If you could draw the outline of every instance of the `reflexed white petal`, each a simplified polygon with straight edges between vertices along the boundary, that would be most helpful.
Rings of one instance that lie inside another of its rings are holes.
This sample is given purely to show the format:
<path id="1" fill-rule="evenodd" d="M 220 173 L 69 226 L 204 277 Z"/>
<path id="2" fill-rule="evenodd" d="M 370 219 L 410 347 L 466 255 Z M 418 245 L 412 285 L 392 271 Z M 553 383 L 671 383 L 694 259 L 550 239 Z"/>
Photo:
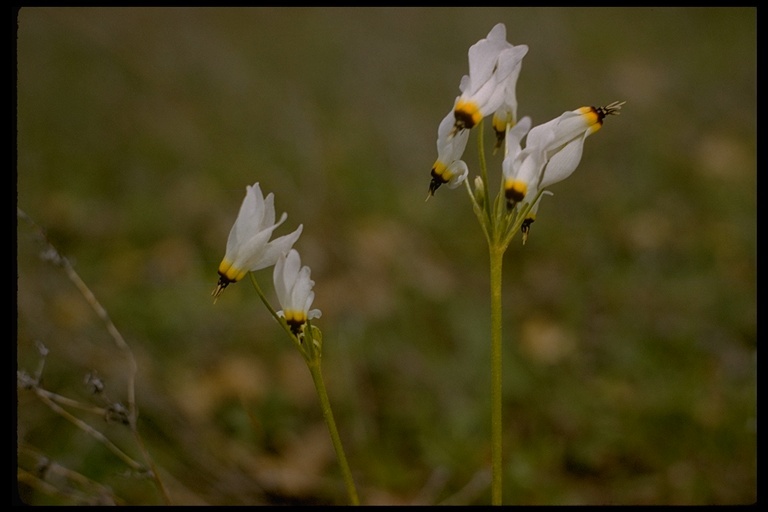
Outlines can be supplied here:
<path id="1" fill-rule="evenodd" d="M 480 111 L 484 117 L 498 110 L 504 102 L 505 96 L 505 88 L 501 85 L 497 83 L 490 83 L 491 87 L 481 89 L 483 93 L 483 95 L 478 94 L 477 101 Z M 491 94 L 486 94 L 489 90 Z"/>
<path id="2" fill-rule="evenodd" d="M 251 186 L 246 186 L 246 195 L 241 205 L 238 215 L 229 234 L 224 258 L 232 262 L 234 267 L 240 269 L 245 269 L 249 261 L 257 259 L 263 250 L 262 246 L 266 244 L 272 231 L 285 220 L 287 214 L 283 215 L 278 223 L 274 224 L 274 205 L 271 193 L 265 201 L 262 195 L 258 182 Z M 265 219 L 270 221 L 265 223 Z"/>
<path id="3" fill-rule="evenodd" d="M 314 299 L 314 292 L 310 290 L 307 294 L 303 296 L 303 298 L 304 302 L 302 306 L 302 310 L 308 313 Z"/>
<path id="4" fill-rule="evenodd" d="M 273 282 L 278 301 L 282 305 L 287 302 L 285 301 L 289 294 L 289 290 L 286 283 L 287 283 L 285 271 L 287 256 L 290 252 L 287 254 L 283 254 L 278 257 L 273 270 Z"/>
<path id="5" fill-rule="evenodd" d="M 541 171 L 544 164 L 542 151 L 535 150 L 525 154 L 515 177 L 515 178 L 528 184 L 529 189 L 533 185 L 538 183 Z"/>
<path id="6" fill-rule="evenodd" d="M 275 224 L 274 193 L 269 193 L 264 200 L 264 211 L 263 216 L 261 220 L 261 227 L 264 228 Z M 285 219 L 283 218 L 281 222 Z"/>
<path id="7" fill-rule="evenodd" d="M 243 271 L 250 270 L 251 265 L 261 257 L 271 236 L 273 229 L 267 229 L 255 234 L 245 241 L 241 241 L 233 251 L 228 251 L 225 255 L 225 259 L 232 262 L 232 267 Z"/>
<path id="8" fill-rule="evenodd" d="M 468 94 L 473 95 L 477 93 L 478 89 L 484 85 L 491 77 L 497 62 L 500 49 L 497 43 L 486 39 L 482 39 L 470 47 L 468 54 L 469 56 L 469 76 L 470 78 Z"/>
<path id="9" fill-rule="evenodd" d="M 300 257 L 298 251 L 291 249 L 286 256 L 283 273 L 284 285 L 287 292 L 286 299 L 287 304 L 282 304 L 285 309 L 290 302 L 291 294 L 300 270 Z"/>
<path id="10" fill-rule="evenodd" d="M 581 113 L 573 111 L 563 113 L 553 127 L 553 138 L 549 143 L 549 150 L 553 150 L 577 137 L 581 136 L 589 127 L 586 117 Z"/>
<path id="11" fill-rule="evenodd" d="M 275 286 L 275 295 L 277 295 L 277 301 L 282 305 L 288 295 L 288 291 L 285 287 L 285 279 L 283 278 L 283 274 L 285 266 L 285 254 L 281 254 L 275 263 L 275 267 L 272 271 L 272 282 Z"/>
<path id="12" fill-rule="evenodd" d="M 502 162 L 502 169 L 505 180 L 507 179 L 514 178 L 516 174 L 517 168 L 519 168 L 519 161 L 521 153 L 519 153 L 516 155 L 509 152 L 505 157 Z M 516 161 L 518 161 L 516 166 Z"/>
<path id="13" fill-rule="evenodd" d="M 310 278 L 310 267 L 304 266 L 299 271 L 294 282 L 289 299 L 289 304 L 284 304 L 283 307 L 297 310 L 306 311 L 305 304 L 306 299 L 313 287 L 314 283 Z"/>
<path id="14" fill-rule="evenodd" d="M 558 118 L 556 118 L 545 123 L 534 127 L 528 133 L 526 141 L 526 149 L 536 147 L 545 152 L 555 138 L 555 134 L 553 128 L 557 124 Z"/>
<path id="15" fill-rule="evenodd" d="M 582 136 L 573 140 L 567 144 L 550 158 L 542 177 L 540 187 L 543 188 L 563 180 L 570 176 L 579 164 L 582 156 L 584 142 L 589 133 L 585 132 Z"/>
<path id="16" fill-rule="evenodd" d="M 246 242 L 238 249 L 236 258 L 241 262 L 238 265 L 232 264 L 237 268 L 253 271 L 268 267 L 274 264 L 279 253 L 285 252 L 290 248 L 285 246 L 289 244 L 293 244 L 302 230 L 298 229 L 292 233 L 279 238 L 272 242 L 268 241 L 274 231 L 288 215 L 284 213 L 280 222 L 274 225 L 268 227 Z M 278 246 L 272 245 L 281 240 Z M 278 254 L 273 253 L 277 250 Z"/>
<path id="17" fill-rule="evenodd" d="M 289 252 L 293 245 L 299 237 L 303 229 L 303 225 L 299 225 L 299 227 L 292 233 L 279 237 L 268 243 L 264 251 L 261 255 L 260 259 L 254 262 L 250 268 L 251 271 L 259 270 L 274 265 L 282 254 Z"/>
<path id="18" fill-rule="evenodd" d="M 466 147 L 469 136 L 469 130 L 463 130 L 451 136 L 455 120 L 452 109 L 441 122 L 438 129 L 437 149 L 438 153 L 438 160 L 448 166 L 455 160 L 460 159 Z"/>
<path id="19" fill-rule="evenodd" d="M 470 84 L 470 79 L 469 75 L 463 75 L 459 86 L 460 92 L 462 93 L 466 92 Z"/>
<path id="20" fill-rule="evenodd" d="M 273 283 L 276 295 L 277 295 L 278 303 L 282 305 L 286 292 L 284 282 L 283 273 L 283 269 L 285 261 L 283 257 L 279 257 L 274 266 L 273 271 Z"/>
<path id="21" fill-rule="evenodd" d="M 522 58 L 527 52 L 529 48 L 525 45 L 520 45 L 504 52 L 508 57 L 504 59 L 500 57 L 498 74 L 502 79 L 503 83 L 499 85 L 504 89 L 504 97 L 497 113 L 497 115 L 503 119 L 510 119 L 517 121 L 517 109 L 516 86 L 521 69 L 522 62 Z M 507 67 L 511 68 L 508 71 Z"/>
<path id="22" fill-rule="evenodd" d="M 507 156 L 512 155 L 513 158 L 521 151 L 521 142 L 531 128 L 531 118 L 527 116 L 522 119 L 514 126 L 508 130 L 505 138 L 507 146 Z"/>
<path id="23" fill-rule="evenodd" d="M 522 59 L 528 52 L 528 45 L 517 45 L 503 50 L 499 53 L 496 74 L 496 78 L 498 82 L 509 80 L 516 81 L 520 71 Z"/>
<path id="24" fill-rule="evenodd" d="M 506 42 L 506 28 L 504 23 L 497 23 L 489 32 L 486 39 L 493 41 L 499 41 Z"/>
<path id="25" fill-rule="evenodd" d="M 488 80 L 479 87 L 475 89 L 473 93 L 463 93 L 459 99 L 468 102 L 474 103 L 482 115 L 484 117 L 497 110 L 502 104 L 504 97 L 504 89 L 494 80 Z"/>
<path id="26" fill-rule="evenodd" d="M 452 109 L 443 119 L 440 123 L 438 129 L 437 148 L 439 154 L 447 144 L 449 140 L 449 137 L 454 126 L 455 121 L 455 117 Z"/>
<path id="27" fill-rule="evenodd" d="M 454 161 L 460 159 L 464 153 L 469 136 L 469 130 L 463 130 L 462 132 L 458 133 L 449 139 L 449 141 L 444 146 L 441 151 L 438 152 L 438 159 L 448 166 Z"/>
<path id="28" fill-rule="evenodd" d="M 246 214 L 243 218 L 243 222 L 238 226 L 238 234 L 245 233 L 249 233 L 255 231 L 260 231 L 263 226 L 263 220 L 266 206 L 263 195 L 258 183 L 251 187 L 247 187 L 246 198 L 243 203 L 246 205 Z"/>
<path id="29" fill-rule="evenodd" d="M 474 94 L 476 90 L 492 77 L 497 68 L 499 55 L 506 49 L 512 48 L 512 45 L 506 41 L 506 30 L 503 24 L 497 24 L 489 33 L 487 37 L 479 41 L 470 47 L 468 54 L 469 60 L 469 74 L 471 81 L 470 94 Z"/>
<path id="30" fill-rule="evenodd" d="M 226 253 L 233 253 L 236 247 L 253 234 L 260 231 L 260 216 L 263 214 L 257 210 L 257 195 L 260 196 L 260 190 L 257 182 L 254 187 L 246 186 L 246 195 L 241 204 L 238 215 L 230 231 L 227 242 Z"/>
<path id="31" fill-rule="evenodd" d="M 448 166 L 448 170 L 452 175 L 447 184 L 449 188 L 453 189 L 459 186 L 466 178 L 468 174 L 468 167 L 466 163 L 462 160 L 455 160 Z"/>

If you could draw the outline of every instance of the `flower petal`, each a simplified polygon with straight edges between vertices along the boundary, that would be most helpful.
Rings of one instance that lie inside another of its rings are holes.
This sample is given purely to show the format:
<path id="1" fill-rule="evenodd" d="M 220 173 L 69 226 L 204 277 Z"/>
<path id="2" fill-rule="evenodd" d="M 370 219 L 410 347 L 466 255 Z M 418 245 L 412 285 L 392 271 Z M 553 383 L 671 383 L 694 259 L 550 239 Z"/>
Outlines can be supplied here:
<path id="1" fill-rule="evenodd" d="M 582 136 L 573 140 L 568 143 L 551 157 L 543 172 L 540 184 L 540 188 L 545 188 L 553 184 L 563 180 L 570 176 L 574 171 L 578 165 L 582 156 L 584 142 L 590 132 L 585 132 Z"/>
<path id="2" fill-rule="evenodd" d="M 291 233 L 277 238 L 268 243 L 260 258 L 252 263 L 250 270 L 255 271 L 274 265 L 282 254 L 288 253 L 301 234 L 304 225 L 299 225 L 299 227 Z"/>

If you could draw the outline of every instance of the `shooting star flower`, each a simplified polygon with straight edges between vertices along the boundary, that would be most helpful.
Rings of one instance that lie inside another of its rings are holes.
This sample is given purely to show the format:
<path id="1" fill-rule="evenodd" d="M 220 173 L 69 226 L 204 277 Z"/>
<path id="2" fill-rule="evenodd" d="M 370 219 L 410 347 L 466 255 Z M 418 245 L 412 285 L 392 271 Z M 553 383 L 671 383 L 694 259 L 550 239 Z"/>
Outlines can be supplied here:
<path id="1" fill-rule="evenodd" d="M 461 158 L 465 149 L 470 132 L 466 130 L 454 134 L 452 131 L 454 123 L 453 112 L 449 112 L 441 122 L 438 129 L 437 147 L 438 157 L 433 166 L 431 172 L 432 178 L 429 187 L 429 193 L 427 200 L 442 184 L 446 184 L 450 188 L 456 188 L 466 179 L 468 172 L 467 164 Z"/>
<path id="2" fill-rule="evenodd" d="M 309 310 L 314 299 L 312 288 L 315 282 L 309 278 L 311 273 L 309 266 L 301 266 L 300 254 L 293 248 L 287 253 L 280 256 L 276 262 L 273 275 L 275 290 L 282 309 L 276 313 L 285 319 L 292 332 L 297 335 L 303 331 L 304 325 L 308 320 L 321 317 L 322 312 L 318 309 Z"/>
<path id="3" fill-rule="evenodd" d="M 215 300 L 229 284 L 239 281 L 250 271 L 254 271 L 273 266 L 280 256 L 289 251 L 301 233 L 303 226 L 301 225 L 293 232 L 270 241 L 273 231 L 286 220 L 287 214 L 283 212 L 279 221 L 275 222 L 274 195 L 270 193 L 264 197 L 258 183 L 246 187 L 246 194 L 237 217 L 228 237 L 225 255 L 218 268 L 219 280 L 212 294 Z"/>
<path id="4" fill-rule="evenodd" d="M 468 53 L 469 63 L 469 74 L 462 78 L 460 86 L 461 95 L 456 99 L 454 107 L 455 124 L 454 131 L 470 129 L 479 123 L 486 116 L 499 110 L 499 118 L 503 117 L 506 123 L 508 112 L 513 118 L 516 114 L 517 103 L 515 93 L 516 83 L 520 70 L 522 58 L 527 54 L 529 48 L 525 45 L 514 46 L 506 41 L 506 26 L 502 23 L 497 23 L 485 38 L 471 46 Z"/>

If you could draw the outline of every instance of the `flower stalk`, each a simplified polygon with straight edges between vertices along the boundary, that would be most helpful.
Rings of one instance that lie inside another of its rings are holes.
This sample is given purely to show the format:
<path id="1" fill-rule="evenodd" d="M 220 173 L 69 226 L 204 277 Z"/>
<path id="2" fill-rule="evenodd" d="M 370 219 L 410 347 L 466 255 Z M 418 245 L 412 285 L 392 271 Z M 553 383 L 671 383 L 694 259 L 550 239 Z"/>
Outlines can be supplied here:
<path id="1" fill-rule="evenodd" d="M 483 124 L 477 126 L 478 148 L 478 155 L 484 202 L 480 205 L 467 184 L 467 187 L 476 215 L 486 237 L 489 254 L 490 281 L 491 359 L 491 499 L 492 505 L 501 505 L 503 481 L 502 477 L 503 429 L 503 385 L 502 357 L 503 353 L 502 334 L 502 282 L 503 256 L 514 234 L 519 227 L 515 221 L 522 220 L 522 215 L 504 211 L 500 193 L 492 202 L 488 200 L 489 195 L 486 161 L 484 153 Z"/>
<path id="2" fill-rule="evenodd" d="M 491 355 L 491 464 L 492 470 L 491 491 L 492 505 L 502 505 L 502 368 L 502 265 L 505 249 L 496 238 L 495 243 L 489 243 L 490 283 Z"/>
<path id="3" fill-rule="evenodd" d="M 322 413 L 330 434 L 351 504 L 359 506 L 359 498 L 341 441 L 331 407 L 321 370 L 322 332 L 311 323 L 312 319 L 321 318 L 322 312 L 318 309 L 310 309 L 315 296 L 310 267 L 302 265 L 298 251 L 292 248 L 302 230 L 301 224 L 293 233 L 270 240 L 274 230 L 286 220 L 287 214 L 283 213 L 276 221 L 273 193 L 264 196 L 258 183 L 246 187 L 246 195 L 227 241 L 226 253 L 218 269 L 218 283 L 212 294 L 215 303 L 226 287 L 241 280 L 248 274 L 260 299 L 272 316 L 284 330 L 304 359 L 310 372 L 320 403 Z M 273 266 L 273 287 L 282 310 L 278 310 L 272 306 L 260 286 L 253 272 Z"/>
<path id="4" fill-rule="evenodd" d="M 313 351 L 315 358 L 306 360 L 308 368 L 311 374 L 320 402 L 323 416 L 329 431 L 333 446 L 335 451 L 345 484 L 351 505 L 360 505 L 358 494 L 337 428 L 325 385 L 322 373 L 320 351 Z M 314 346 L 314 340 L 311 335 L 310 346 Z"/>
<path id="5" fill-rule="evenodd" d="M 323 415 L 339 465 L 349 498 L 349 502 L 353 505 L 360 505 L 360 500 L 344 449 L 334 417 L 321 366 L 322 356 L 322 332 L 308 320 L 302 332 L 298 334 L 293 331 L 284 317 L 280 315 L 270 303 L 252 272 L 250 272 L 251 282 L 262 302 L 272 316 L 283 329 L 301 354 L 312 378 Z"/>
<path id="6" fill-rule="evenodd" d="M 336 424 L 323 376 L 321 367 L 322 345 L 322 334 L 318 328 L 312 325 L 310 320 L 306 321 L 303 331 L 297 334 L 293 330 L 284 317 L 271 305 L 252 272 L 250 274 L 251 281 L 259 297 L 275 320 L 279 323 L 301 354 L 311 375 L 320 404 L 323 417 L 328 429 L 345 484 L 350 504 L 355 505 L 360 505 L 359 497 L 350 468 Z"/>
<path id="7" fill-rule="evenodd" d="M 506 27 L 499 22 L 488 34 L 469 49 L 469 74 L 463 77 L 460 84 L 461 95 L 454 100 L 453 119 L 448 115 L 439 124 L 437 143 L 438 157 L 431 171 L 430 196 L 444 183 L 453 188 L 464 182 L 475 214 L 486 238 L 489 252 L 491 344 L 491 501 L 493 505 L 502 505 L 503 386 L 502 357 L 502 279 L 503 257 L 513 237 L 520 230 L 525 245 L 536 215 L 542 194 L 550 194 L 548 187 L 570 176 L 579 164 L 586 138 L 600 129 L 606 116 L 618 114 L 624 102 L 614 102 L 602 107 L 587 106 L 565 112 L 557 118 L 533 128 L 530 117 L 517 118 L 516 83 L 520 72 L 522 58 L 529 52 L 526 45 L 512 45 L 506 41 Z M 491 200 L 483 134 L 483 118 L 492 113 L 492 125 L 496 135 L 494 153 L 505 145 L 499 193 Z M 477 132 L 479 175 L 474 178 L 474 191 L 467 178 L 469 169 L 462 157 L 470 129 Z"/>

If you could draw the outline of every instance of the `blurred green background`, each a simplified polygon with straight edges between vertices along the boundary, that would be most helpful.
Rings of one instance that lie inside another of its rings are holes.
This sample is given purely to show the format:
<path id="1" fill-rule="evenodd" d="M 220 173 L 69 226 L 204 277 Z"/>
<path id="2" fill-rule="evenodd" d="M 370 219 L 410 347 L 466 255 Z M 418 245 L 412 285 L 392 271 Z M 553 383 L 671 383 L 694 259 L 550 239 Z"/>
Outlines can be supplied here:
<path id="1" fill-rule="evenodd" d="M 467 49 L 500 21 L 506 24 L 508 42 L 529 45 L 518 84 L 519 113 L 540 124 L 570 109 L 626 99 L 624 110 L 587 141 L 580 167 L 545 199 L 525 247 L 517 236 L 506 255 L 504 281 L 504 501 L 511 504 L 734 504 L 756 500 L 756 8 L 22 8 L 18 16 L 18 206 L 40 224 L 99 299 L 137 356 L 139 429 L 175 504 L 342 504 L 348 502 L 308 370 L 247 281 L 230 286 L 214 306 L 216 270 L 247 185 L 258 181 L 288 219 L 277 235 L 305 225 L 296 247 L 312 270 L 324 344 L 324 372 L 336 418 L 363 504 L 482 504 L 490 502 L 489 315 L 487 248 L 464 190 L 441 189 L 425 204 L 439 122 L 451 107 L 467 65 Z M 93 404 L 84 376 L 97 371 L 112 399 L 125 402 L 126 364 L 103 326 L 62 271 L 38 258 L 42 246 L 26 222 L 18 221 L 18 368 L 32 374 L 39 361 L 35 340 L 49 347 L 44 376 L 45 389 Z M 98 443 L 20 388 L 17 411 L 20 474 L 32 474 L 44 457 L 110 488 L 114 499 L 129 504 L 163 503 L 152 482 L 137 476 Z M 66 494 L 75 483 L 49 478 L 50 487 L 23 479 L 18 493 L 29 504 L 58 504 L 82 501 Z M 78 414 L 137 459 L 137 447 L 125 429 L 83 412 Z M 464 154 L 472 176 L 479 173 L 475 137 Z M 269 270 L 255 274 L 270 297 L 274 297 Z M 489 173 L 499 176 L 502 158 L 488 154 Z"/>

